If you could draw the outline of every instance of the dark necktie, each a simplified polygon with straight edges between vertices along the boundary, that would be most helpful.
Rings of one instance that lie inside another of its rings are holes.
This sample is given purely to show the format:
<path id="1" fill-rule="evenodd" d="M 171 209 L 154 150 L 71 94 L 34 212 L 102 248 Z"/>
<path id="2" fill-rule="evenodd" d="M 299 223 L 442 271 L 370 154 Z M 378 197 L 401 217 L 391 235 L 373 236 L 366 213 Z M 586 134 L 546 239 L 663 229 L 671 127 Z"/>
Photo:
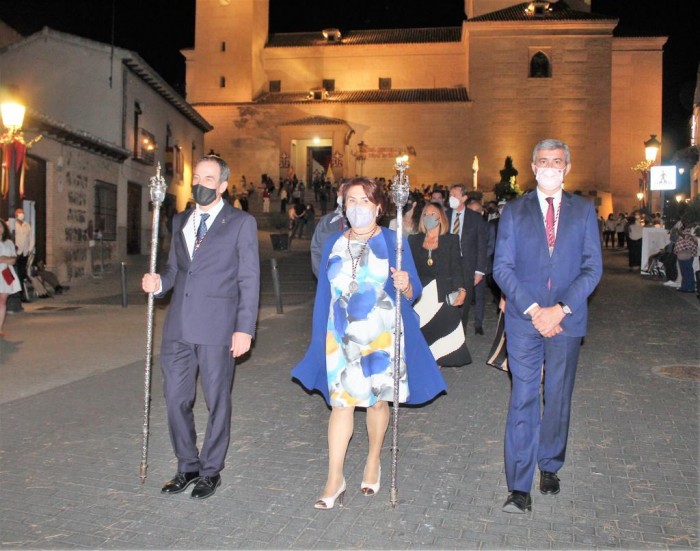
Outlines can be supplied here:
<path id="1" fill-rule="evenodd" d="M 548 244 L 550 249 L 554 247 L 555 241 L 555 221 L 554 208 L 553 204 L 554 198 L 552 197 L 547 197 L 546 200 L 548 204 L 545 221 L 545 226 Z"/>
<path id="2" fill-rule="evenodd" d="M 461 213 L 460 212 L 456 212 L 455 214 L 455 218 L 452 229 L 452 233 L 455 234 L 460 234 L 460 217 Z"/>
<path id="3" fill-rule="evenodd" d="M 205 236 L 207 232 L 206 220 L 209 218 L 209 214 L 204 213 L 200 215 L 200 222 L 197 231 L 196 236 L 195 251 Z"/>

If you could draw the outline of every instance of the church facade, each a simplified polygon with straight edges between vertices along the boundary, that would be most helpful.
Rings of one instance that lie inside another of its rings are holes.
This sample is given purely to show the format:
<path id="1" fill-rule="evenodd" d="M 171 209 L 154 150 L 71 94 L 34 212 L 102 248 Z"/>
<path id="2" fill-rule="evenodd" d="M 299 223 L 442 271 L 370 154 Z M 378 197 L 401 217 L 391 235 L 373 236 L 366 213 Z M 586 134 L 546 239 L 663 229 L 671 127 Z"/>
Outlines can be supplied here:
<path id="1" fill-rule="evenodd" d="M 411 185 L 464 183 L 487 193 L 492 190 L 506 157 L 512 157 L 522 190 L 536 185 L 529 166 L 534 144 L 545 138 L 559 138 L 571 146 L 573 167 L 565 187 L 597 200 L 601 213 L 634 210 L 638 205 L 639 175 L 630 168 L 644 159 L 643 143 L 652 134 L 661 135 L 662 53 L 666 37 L 615 36 L 618 20 L 592 12 L 586 0 L 514 3 L 510 0 L 465 0 L 465 19 L 460 27 L 343 31 L 323 28 L 315 32 L 272 34 L 268 32 L 269 0 L 197 0 L 194 47 L 186 51 L 188 101 L 215 128 L 205 136 L 205 149 L 212 149 L 232 163 L 232 183 L 244 176 L 258 184 L 263 173 L 277 181 L 293 174 L 307 183 L 319 165 L 336 180 L 357 175 L 391 178 L 396 155 L 409 154 Z M 478 157 L 478 178 L 474 178 L 474 156 Z"/>

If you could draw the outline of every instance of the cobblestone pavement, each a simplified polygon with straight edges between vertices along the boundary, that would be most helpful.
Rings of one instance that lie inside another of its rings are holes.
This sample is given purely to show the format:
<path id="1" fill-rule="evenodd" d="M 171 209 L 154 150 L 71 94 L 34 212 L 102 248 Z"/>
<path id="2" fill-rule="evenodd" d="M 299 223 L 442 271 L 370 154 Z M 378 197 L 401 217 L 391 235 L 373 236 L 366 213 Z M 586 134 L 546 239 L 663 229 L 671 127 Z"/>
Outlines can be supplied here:
<path id="1" fill-rule="evenodd" d="M 592 301 L 589 333 L 582 350 L 575 391 L 568 458 L 560 474 L 563 491 L 553 498 L 533 492 L 533 513 L 513 516 L 500 511 L 507 492 L 503 466 L 503 434 L 509 390 L 509 376 L 484 364 L 496 319 L 495 306 L 488 305 L 484 338 L 469 331 L 473 365 L 443 370 L 449 392 L 423 408 L 401 408 L 397 507 L 389 504 L 391 432 L 387 435 L 383 457 L 382 489 L 371 499 L 359 493 L 366 447 L 364 412 L 356 412 L 356 434 L 348 452 L 345 474 L 348 484 L 345 507 L 324 512 L 311 508 L 325 483 L 327 409 L 319 395 L 309 395 L 288 377 L 291 367 L 302 357 L 310 332 L 313 280 L 308 271 L 308 241 L 295 241 L 291 251 L 274 252 L 261 234 L 264 297 L 257 340 L 249 358 L 239 364 L 234 381 L 232 439 L 222 485 L 214 497 L 199 503 L 187 495 L 161 496 L 160 487 L 176 470 L 167 432 L 157 357 L 154 362 L 147 479 L 140 481 L 146 307 L 137 282 L 147 260 L 130 260 L 128 308 L 121 307 L 117 274 L 75 283 L 66 295 L 25 305 L 25 311 L 7 319 L 7 339 L 0 342 L 0 437 L 2 489 L 0 500 L 0 547 L 38 549 L 698 549 L 698 333 L 700 310 L 696 296 L 683 294 L 627 271 L 625 253 L 605 250 L 605 275 Z M 277 315 L 269 260 L 277 257 L 285 312 Z M 203 428 L 207 413 L 200 397 L 196 410 L 198 426 Z M 156 308 L 155 351 L 159 344 L 158 328 L 167 306 Z"/>

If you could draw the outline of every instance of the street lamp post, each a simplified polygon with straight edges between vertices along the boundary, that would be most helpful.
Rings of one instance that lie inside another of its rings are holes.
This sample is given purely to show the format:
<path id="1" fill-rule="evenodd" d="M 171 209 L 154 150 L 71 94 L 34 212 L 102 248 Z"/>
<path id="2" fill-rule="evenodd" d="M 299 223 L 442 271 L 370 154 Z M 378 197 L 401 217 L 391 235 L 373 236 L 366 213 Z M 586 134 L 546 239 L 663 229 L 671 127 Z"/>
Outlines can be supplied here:
<path id="1" fill-rule="evenodd" d="M 640 210 L 643 210 L 644 206 L 644 193 L 640 191 L 636 195 L 639 202 L 639 206 Z"/>
<path id="2" fill-rule="evenodd" d="M 26 107 L 14 98 L 9 98 L 0 105 L 2 121 L 5 131 L 0 138 L 2 145 L 2 162 L 3 170 L 7 175 L 2 180 L 2 197 L 7 196 L 8 204 L 8 218 L 14 217 L 14 212 L 17 207 L 18 193 L 17 176 L 23 164 L 26 147 L 22 133 L 22 127 Z"/>
<path id="3" fill-rule="evenodd" d="M 650 186 L 650 168 L 654 165 L 661 143 L 657 140 L 656 135 L 652 134 L 649 140 L 644 141 L 645 152 L 646 168 L 644 176 L 645 192 L 646 193 L 648 189 L 648 199 L 647 203 L 651 215 L 654 212 L 653 205 L 653 198 Z"/>

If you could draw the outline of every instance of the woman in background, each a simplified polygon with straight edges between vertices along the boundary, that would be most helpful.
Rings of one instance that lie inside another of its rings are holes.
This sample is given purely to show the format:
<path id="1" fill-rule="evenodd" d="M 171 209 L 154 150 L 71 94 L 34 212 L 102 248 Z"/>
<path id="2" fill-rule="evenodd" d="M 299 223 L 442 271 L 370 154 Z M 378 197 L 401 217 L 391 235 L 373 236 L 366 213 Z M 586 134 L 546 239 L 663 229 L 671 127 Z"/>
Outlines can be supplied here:
<path id="1" fill-rule="evenodd" d="M 414 304 L 414 308 L 419 315 L 421 330 L 439 367 L 468 365 L 472 360 L 466 343 L 460 307 L 467 298 L 461 261 L 459 237 L 448 232 L 448 223 L 442 204 L 433 201 L 424 207 L 417 234 L 408 237 L 411 250 L 424 291 L 418 301 Z"/>
<path id="2" fill-rule="evenodd" d="M 17 274 L 14 268 L 16 260 L 16 249 L 8 226 L 5 221 L 0 219 L 1 228 L 0 241 L 0 338 L 5 336 L 3 328 L 6 316 L 7 302 L 9 295 L 19 292 L 21 288 Z"/>

